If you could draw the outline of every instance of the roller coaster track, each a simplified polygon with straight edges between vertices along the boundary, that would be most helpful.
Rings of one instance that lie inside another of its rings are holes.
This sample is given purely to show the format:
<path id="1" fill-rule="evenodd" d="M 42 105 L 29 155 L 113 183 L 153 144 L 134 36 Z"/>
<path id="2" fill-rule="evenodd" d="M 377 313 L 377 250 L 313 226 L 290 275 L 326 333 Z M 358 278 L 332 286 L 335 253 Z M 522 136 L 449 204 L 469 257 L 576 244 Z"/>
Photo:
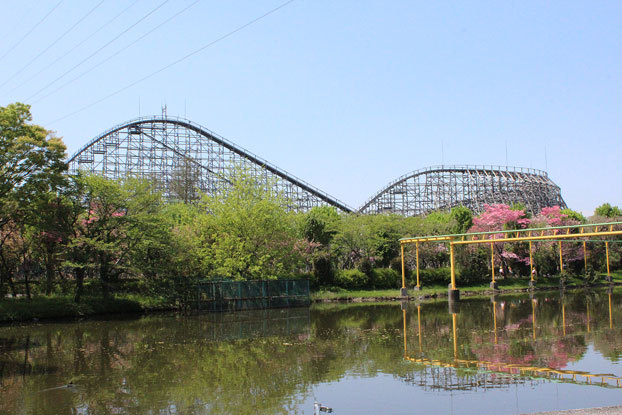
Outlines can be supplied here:
<path id="1" fill-rule="evenodd" d="M 114 179 L 135 176 L 152 180 L 167 199 L 190 202 L 199 198 L 201 192 L 213 194 L 231 185 L 231 178 L 242 168 L 267 189 L 281 194 L 290 210 L 305 212 L 316 206 L 332 206 L 344 212 L 357 212 L 363 214 L 392 213 L 408 216 L 426 214 L 433 211 L 450 209 L 460 205 L 466 206 L 477 214 L 483 211 L 485 204 L 506 203 L 523 203 L 531 213 L 538 213 L 542 208 L 557 205 L 566 207 L 558 186 L 549 179 L 546 172 L 534 169 L 493 166 L 438 166 L 414 171 L 391 182 L 356 210 L 330 195 L 207 129 L 189 120 L 163 115 L 135 119 L 111 128 L 91 140 L 69 159 L 70 172 L 84 171 Z"/>
<path id="2" fill-rule="evenodd" d="M 485 204 L 506 204 L 523 203 L 529 212 L 538 213 L 542 208 L 556 205 L 566 207 L 558 186 L 549 179 L 546 172 L 529 168 L 493 166 L 436 166 L 414 171 L 398 178 L 390 183 L 365 202 L 358 211 L 365 214 L 386 213 L 394 213 L 408 216 L 426 214 L 433 211 L 447 210 L 460 205 L 467 207 L 477 214 L 483 212 Z"/>
<path id="3" fill-rule="evenodd" d="M 69 172 L 85 171 L 118 180 L 129 175 L 155 180 L 165 197 L 187 201 L 198 198 L 198 190 L 208 193 L 212 193 L 230 184 L 230 177 L 240 168 L 245 169 L 268 189 L 279 191 L 290 204 L 291 210 L 306 211 L 315 206 L 328 205 L 345 212 L 353 212 L 352 208 L 317 188 L 207 129 L 188 120 L 164 115 L 160 117 L 147 117 L 135 119 L 116 126 L 95 137 L 69 159 Z"/>

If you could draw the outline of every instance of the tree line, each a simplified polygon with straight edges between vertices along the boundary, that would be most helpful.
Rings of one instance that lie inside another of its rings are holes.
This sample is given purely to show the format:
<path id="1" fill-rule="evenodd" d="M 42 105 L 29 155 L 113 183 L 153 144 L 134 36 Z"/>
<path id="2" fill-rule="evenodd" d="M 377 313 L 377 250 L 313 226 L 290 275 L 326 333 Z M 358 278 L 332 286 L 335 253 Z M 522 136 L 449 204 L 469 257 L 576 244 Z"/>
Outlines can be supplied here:
<path id="1" fill-rule="evenodd" d="M 33 124 L 29 106 L 17 103 L 0 108 L 0 156 L 3 162 L 0 177 L 0 297 L 69 294 L 78 302 L 85 295 L 111 296 L 120 290 L 162 296 L 176 302 L 190 291 L 196 281 L 206 279 L 235 279 L 310 278 L 313 287 L 339 287 L 354 289 L 398 287 L 401 269 L 399 238 L 409 236 L 458 233 L 524 226 L 550 226 L 591 221 L 610 221 L 622 215 L 618 207 L 603 204 L 589 220 L 575 211 L 550 208 L 531 218 L 523 206 L 492 205 L 477 218 L 466 207 L 456 207 L 448 212 L 434 212 L 425 216 L 409 217 L 388 214 L 378 215 L 343 214 L 331 207 L 316 207 L 305 213 L 290 212 L 282 196 L 272 193 L 242 169 L 229 177 L 231 185 L 208 195 L 193 191 L 192 200 L 165 201 L 153 182 L 136 178 L 113 180 L 94 175 L 68 174 L 65 150 L 62 140 L 44 128 Z M 459 254 L 460 277 L 465 281 L 485 280 L 489 274 L 490 260 L 482 250 L 470 247 Z M 429 281 L 442 282 L 447 278 L 448 251 L 441 244 L 422 247 L 421 266 Z M 507 244 L 497 248 L 498 265 L 519 275 L 525 272 L 525 246 Z M 536 261 L 542 274 L 554 274 L 556 263 L 553 247 L 543 246 Z M 602 250 L 593 247 L 592 268 L 602 269 Z M 620 250 L 618 244 L 612 244 L 611 266 L 620 267 Z M 579 272 L 579 255 L 568 254 L 569 269 Z M 407 269 L 413 269 L 413 251 L 406 254 Z"/>

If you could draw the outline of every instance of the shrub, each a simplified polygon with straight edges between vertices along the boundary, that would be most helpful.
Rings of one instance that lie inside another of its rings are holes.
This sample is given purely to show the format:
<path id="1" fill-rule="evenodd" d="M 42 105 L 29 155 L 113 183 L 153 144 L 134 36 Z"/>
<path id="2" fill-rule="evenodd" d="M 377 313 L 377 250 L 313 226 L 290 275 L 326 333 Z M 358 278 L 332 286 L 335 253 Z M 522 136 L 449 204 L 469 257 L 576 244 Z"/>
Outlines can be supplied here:
<path id="1" fill-rule="evenodd" d="M 450 267 L 443 267 L 441 268 L 432 268 L 420 269 L 419 273 L 420 281 L 420 285 L 449 284 L 451 279 Z M 416 270 L 413 270 L 409 279 L 408 278 L 409 285 L 416 285 Z"/>
<path id="2" fill-rule="evenodd" d="M 377 289 L 384 289 L 397 288 L 401 286 L 401 273 L 400 273 L 394 269 L 388 268 L 378 268 L 373 270 L 372 275 L 371 284 L 372 288 Z"/>
<path id="3" fill-rule="evenodd" d="M 352 269 L 350 270 L 342 270 L 337 273 L 335 277 L 335 284 L 340 287 L 352 290 L 365 288 L 369 286 L 370 279 L 366 274 L 361 271 L 357 269 Z"/>
<path id="4" fill-rule="evenodd" d="M 371 279 L 372 277 L 373 270 L 373 266 L 372 261 L 368 258 L 364 258 L 359 261 L 357 265 L 357 269 L 364 273 L 366 275 Z"/>
<path id="5" fill-rule="evenodd" d="M 314 277 L 312 282 L 315 287 L 332 285 L 334 281 L 335 275 L 333 267 L 333 262 L 330 254 L 325 252 L 321 252 L 314 258 L 313 263 L 313 273 Z"/>
<path id="6" fill-rule="evenodd" d="M 464 283 L 468 283 L 483 282 L 491 279 L 489 267 L 490 261 L 490 254 L 488 250 L 481 248 L 469 253 L 471 254 L 465 259 L 460 271 L 460 281 Z"/>
<path id="7" fill-rule="evenodd" d="M 599 278 L 597 274 L 592 266 L 588 266 L 587 272 L 584 276 L 585 284 L 590 285 L 597 283 Z"/>
<path id="8" fill-rule="evenodd" d="M 389 266 L 390 268 L 395 270 L 399 273 L 401 273 L 402 267 L 401 257 L 397 256 L 390 261 L 390 265 Z M 410 274 L 409 273 L 409 270 L 405 263 L 405 267 L 406 275 Z"/>

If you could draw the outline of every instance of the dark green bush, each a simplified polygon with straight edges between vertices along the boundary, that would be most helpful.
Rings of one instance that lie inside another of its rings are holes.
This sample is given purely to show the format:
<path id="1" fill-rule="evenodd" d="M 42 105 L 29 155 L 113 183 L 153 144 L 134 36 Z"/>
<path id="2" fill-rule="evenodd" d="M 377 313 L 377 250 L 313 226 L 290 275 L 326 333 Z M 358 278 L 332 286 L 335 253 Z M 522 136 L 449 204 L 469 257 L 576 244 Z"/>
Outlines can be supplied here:
<path id="1" fill-rule="evenodd" d="M 420 284 L 423 285 L 449 284 L 451 278 L 450 267 L 443 267 L 441 268 L 432 268 L 420 269 L 419 274 L 420 280 Z M 408 284 L 412 286 L 416 285 L 416 270 L 413 270 L 408 280 Z"/>
<path id="2" fill-rule="evenodd" d="M 491 279 L 491 275 L 489 267 L 490 263 L 490 250 L 482 248 L 469 252 L 468 258 L 465 258 L 459 272 L 459 278 L 462 283 L 471 283 L 484 282 Z"/>
<path id="3" fill-rule="evenodd" d="M 392 259 L 389 266 L 390 268 L 395 270 L 399 273 L 401 274 L 402 266 L 401 257 L 399 256 Z M 406 273 L 407 277 L 409 273 L 410 272 L 408 268 L 405 263 Z"/>
<path id="4" fill-rule="evenodd" d="M 378 289 L 386 289 L 397 288 L 401 287 L 401 273 L 394 269 L 388 268 L 378 268 L 373 270 L 371 282 L 370 281 L 371 288 Z"/>
<path id="5" fill-rule="evenodd" d="M 314 258 L 313 263 L 313 273 L 314 277 L 313 282 L 314 289 L 321 286 L 328 286 L 333 284 L 335 279 L 335 272 L 333 266 L 333 262 L 330 254 L 325 252 L 321 252 Z"/>
<path id="6" fill-rule="evenodd" d="M 371 279 L 372 277 L 373 269 L 373 265 L 371 261 L 367 258 L 364 258 L 359 261 L 357 265 L 357 269 L 364 273 L 366 275 Z"/>
<path id="7" fill-rule="evenodd" d="M 369 287 L 370 280 L 368 276 L 360 270 L 356 269 L 351 269 L 349 270 L 342 270 L 338 272 L 335 276 L 335 284 L 340 287 L 352 290 L 361 289 Z"/>

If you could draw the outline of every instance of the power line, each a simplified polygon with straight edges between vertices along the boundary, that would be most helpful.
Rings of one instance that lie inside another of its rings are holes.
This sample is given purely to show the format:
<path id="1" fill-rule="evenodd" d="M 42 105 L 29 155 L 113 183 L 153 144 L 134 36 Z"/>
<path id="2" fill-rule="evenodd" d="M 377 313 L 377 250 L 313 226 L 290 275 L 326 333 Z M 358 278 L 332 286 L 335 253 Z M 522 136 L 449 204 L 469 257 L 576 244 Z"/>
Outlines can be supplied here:
<path id="1" fill-rule="evenodd" d="M 94 11 L 106 0 L 102 0 L 92 8 L 74 24 L 56 39 L 52 42 L 42 51 L 29 61 L 22 67 L 0 85 L 0 88 L 7 84 L 11 80 L 20 73 L 57 43 L 90 15 Z"/>
<path id="2" fill-rule="evenodd" d="M 76 81 L 97 68 L 102 66 L 105 63 L 125 50 L 137 43 L 144 38 L 177 17 L 184 12 L 199 2 L 201 0 L 195 0 L 195 1 L 161 23 L 132 42 L 106 58 L 91 67 L 79 75 L 64 83 L 57 88 L 46 94 L 31 103 L 34 104 L 46 98 L 60 90 L 64 88 L 68 85 Z"/>
<path id="3" fill-rule="evenodd" d="M 43 91 L 48 88 L 91 58 L 101 51 L 144 20 L 159 9 L 170 0 L 165 0 L 145 15 L 140 19 L 131 25 L 105 44 L 96 50 L 77 64 L 75 65 L 58 77 L 44 87 L 40 89 L 35 93 L 28 97 L 25 101 L 30 101 L 34 97 Z"/>
<path id="4" fill-rule="evenodd" d="M 22 36 L 22 38 L 10 48 L 1 56 L 0 57 L 0 61 L 5 57 L 12 51 L 28 36 L 41 24 L 57 9 L 64 0 L 60 0 L 49 12 L 30 29 L 26 34 Z"/>
<path id="5" fill-rule="evenodd" d="M 138 2 L 138 0 L 134 0 L 131 4 L 105 23 L 80 42 L 74 46 L 65 53 L 57 58 L 49 64 L 45 66 L 39 71 L 26 80 L 9 91 L 10 92 L 14 91 L 15 89 L 19 88 L 28 83 L 33 79 L 49 68 L 57 62 L 62 59 L 89 40 L 119 17 Z"/>
<path id="6" fill-rule="evenodd" d="M 81 112 L 126 90 L 141 82 L 146 80 L 193 56 L 202 51 L 248 27 L 283 8 L 296 0 L 288 0 L 258 17 L 242 25 L 209 43 L 168 64 L 161 68 L 107 95 L 102 98 L 87 105 L 73 112 L 52 121 L 45 125 L 50 125 Z"/>

